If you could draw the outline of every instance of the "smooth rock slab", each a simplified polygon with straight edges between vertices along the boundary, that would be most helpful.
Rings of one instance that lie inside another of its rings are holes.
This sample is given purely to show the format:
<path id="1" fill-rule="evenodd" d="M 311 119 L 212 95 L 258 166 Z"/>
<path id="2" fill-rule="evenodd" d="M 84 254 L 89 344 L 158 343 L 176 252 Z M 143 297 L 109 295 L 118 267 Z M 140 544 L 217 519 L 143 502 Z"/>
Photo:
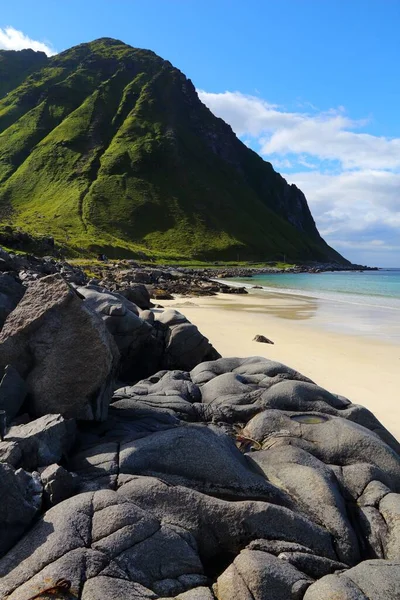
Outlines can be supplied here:
<path id="1" fill-rule="evenodd" d="M 155 515 L 159 519 L 174 525 L 190 533 L 196 541 L 202 559 L 210 560 L 222 553 L 236 554 L 254 540 L 262 538 L 285 541 L 309 547 L 310 552 L 333 559 L 336 555 L 333 549 L 331 537 L 329 533 L 302 515 L 286 508 L 265 502 L 248 500 L 231 502 L 217 498 L 180 486 L 172 486 L 152 477 L 142 477 L 126 476 L 120 479 L 119 494 Z"/>
<path id="2" fill-rule="evenodd" d="M 119 459 L 119 474 L 145 475 L 159 477 L 176 485 L 184 485 L 211 494 L 224 494 L 236 497 L 253 497 L 264 498 L 272 502 L 286 505 L 290 504 L 289 499 L 280 489 L 270 484 L 267 480 L 251 470 L 246 460 L 237 448 L 232 440 L 215 429 L 200 425 L 187 425 L 151 434 L 131 442 L 121 444 Z"/>

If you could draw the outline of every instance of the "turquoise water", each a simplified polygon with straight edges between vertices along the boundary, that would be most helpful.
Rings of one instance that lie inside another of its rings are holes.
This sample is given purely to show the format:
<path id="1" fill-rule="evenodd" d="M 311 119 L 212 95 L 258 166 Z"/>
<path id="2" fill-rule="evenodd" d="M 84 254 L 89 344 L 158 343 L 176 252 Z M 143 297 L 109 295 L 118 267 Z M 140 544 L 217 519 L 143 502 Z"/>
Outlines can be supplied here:
<path id="1" fill-rule="evenodd" d="M 380 271 L 290 274 L 292 273 L 258 275 L 250 278 L 238 278 L 229 280 L 232 285 L 246 286 L 250 293 L 266 298 L 265 310 L 283 319 L 301 321 L 306 325 L 310 323 L 334 331 L 388 341 L 400 345 L 400 269 L 389 269 Z M 262 289 L 250 289 L 255 286 L 262 286 Z M 287 298 L 283 304 L 279 298 Z"/>
<path id="2" fill-rule="evenodd" d="M 261 286 L 266 290 L 277 291 L 311 296 L 328 300 L 352 303 L 369 304 L 375 306 L 381 306 L 400 310 L 400 269 L 388 269 L 379 271 L 318 273 L 314 274 L 308 273 L 290 274 L 292 273 L 258 275 L 251 278 L 237 278 L 236 281 L 247 287 Z"/>

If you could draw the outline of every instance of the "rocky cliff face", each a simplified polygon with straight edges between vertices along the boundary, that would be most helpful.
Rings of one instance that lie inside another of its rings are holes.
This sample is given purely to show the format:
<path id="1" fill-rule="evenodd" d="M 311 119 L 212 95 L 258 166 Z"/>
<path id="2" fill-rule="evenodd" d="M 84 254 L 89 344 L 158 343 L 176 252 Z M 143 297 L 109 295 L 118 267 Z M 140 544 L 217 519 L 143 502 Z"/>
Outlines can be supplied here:
<path id="1" fill-rule="evenodd" d="M 229 126 L 210 112 L 200 101 L 193 85 L 179 70 L 150 51 L 135 49 L 116 40 L 101 39 L 91 43 L 78 46 L 51 58 L 35 53 L 0 53 L 0 70 L 14 73 L 0 89 L 0 217 L 2 221 L 47 235 L 74 248 L 84 248 L 122 255 L 140 251 L 155 255 L 207 258 L 278 260 L 285 256 L 290 260 L 346 261 L 319 236 L 304 195 L 295 186 L 291 186 L 266 162 L 237 139 Z"/>

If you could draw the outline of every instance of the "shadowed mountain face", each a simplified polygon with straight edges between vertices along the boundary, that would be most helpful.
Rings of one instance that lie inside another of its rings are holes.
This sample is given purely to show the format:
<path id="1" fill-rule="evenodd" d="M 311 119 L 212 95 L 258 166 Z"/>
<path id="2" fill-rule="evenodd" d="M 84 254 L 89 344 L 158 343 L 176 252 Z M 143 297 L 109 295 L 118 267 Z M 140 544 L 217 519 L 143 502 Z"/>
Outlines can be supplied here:
<path id="1" fill-rule="evenodd" d="M 0 51 L 0 220 L 33 233 L 49 234 L 74 249 L 83 248 L 121 256 L 144 250 L 148 255 L 210 259 L 254 260 L 313 260 L 346 263 L 344 259 L 324 242 L 317 230 L 303 193 L 295 185 L 290 185 L 265 161 L 239 141 L 228 125 L 214 115 L 201 103 L 191 82 L 176 68 L 150 51 L 133 48 L 117 40 L 102 39 L 70 49 L 49 59 L 43 53 Z"/>

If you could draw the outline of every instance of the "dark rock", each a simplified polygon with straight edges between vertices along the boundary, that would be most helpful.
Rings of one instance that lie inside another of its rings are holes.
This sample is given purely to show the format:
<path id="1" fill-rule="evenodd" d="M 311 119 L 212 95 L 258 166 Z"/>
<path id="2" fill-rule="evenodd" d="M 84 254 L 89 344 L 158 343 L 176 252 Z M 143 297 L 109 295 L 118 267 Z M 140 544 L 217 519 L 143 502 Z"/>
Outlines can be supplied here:
<path id="1" fill-rule="evenodd" d="M 219 353 L 215 350 L 206 337 L 202 335 L 196 326 L 191 323 L 180 313 L 174 310 L 168 310 L 161 313 L 156 316 L 157 323 L 162 324 L 165 331 L 165 350 L 163 355 L 161 368 L 170 369 L 175 369 L 190 370 L 203 361 L 214 360 L 220 357 Z"/>
<path id="2" fill-rule="evenodd" d="M 262 335 L 258 334 L 253 338 L 253 341 L 259 342 L 261 343 L 274 344 L 274 342 Z"/>
<path id="3" fill-rule="evenodd" d="M 9 458 L 8 461 L 15 466 L 22 467 L 32 471 L 59 461 L 68 454 L 75 441 L 76 426 L 74 420 L 66 420 L 60 415 L 51 414 L 41 417 L 26 424 L 13 426 L 8 430 L 3 443 L 3 453 L 7 443 L 18 457 L 18 463 L 13 459 Z"/>
<path id="4" fill-rule="evenodd" d="M 174 296 L 167 291 L 163 289 L 159 288 L 157 288 L 151 287 L 153 288 L 148 288 L 149 290 L 150 296 L 152 299 L 159 300 L 173 300 Z"/>
<path id="5" fill-rule="evenodd" d="M 25 289 L 19 281 L 15 277 L 8 273 L 0 273 L 0 330 L 2 327 L 7 317 L 15 308 L 24 295 Z M 1 263 L 0 265 L 0 271 L 1 269 Z"/>
<path id="6" fill-rule="evenodd" d="M 16 471 L 9 465 L 0 463 L 0 494 L 1 498 L 0 525 L 0 557 L 12 547 L 18 540 L 38 513 L 41 505 L 41 495 L 42 489 L 38 475 L 31 475 L 25 472 L 21 469 Z"/>
<path id="7" fill-rule="evenodd" d="M 163 335 L 155 330 L 150 322 L 139 317 L 138 307 L 120 294 L 110 292 L 104 289 L 92 286 L 78 288 L 78 293 L 85 297 L 85 303 L 102 318 L 108 330 L 112 334 L 120 352 L 121 357 L 119 367 L 120 377 L 127 381 L 136 381 L 151 374 L 158 370 L 164 348 Z"/>
<path id="8" fill-rule="evenodd" d="M 0 410 L 5 410 L 8 423 L 10 423 L 19 412 L 27 395 L 27 387 L 24 381 L 21 377 L 16 369 L 8 364 L 5 368 L 3 377 L 0 383 Z"/>
<path id="9" fill-rule="evenodd" d="M 45 500 L 48 506 L 53 506 L 74 495 L 78 488 L 78 480 L 77 476 L 71 473 L 59 465 L 57 464 L 52 464 L 42 470 L 40 475 L 43 486 L 43 492 Z"/>
<path id="10" fill-rule="evenodd" d="M 145 310 L 151 308 L 152 304 L 150 300 L 150 295 L 148 290 L 144 284 L 136 283 L 138 284 L 132 284 L 125 288 L 119 289 L 119 294 L 120 294 L 139 307 L 140 309 Z"/>

